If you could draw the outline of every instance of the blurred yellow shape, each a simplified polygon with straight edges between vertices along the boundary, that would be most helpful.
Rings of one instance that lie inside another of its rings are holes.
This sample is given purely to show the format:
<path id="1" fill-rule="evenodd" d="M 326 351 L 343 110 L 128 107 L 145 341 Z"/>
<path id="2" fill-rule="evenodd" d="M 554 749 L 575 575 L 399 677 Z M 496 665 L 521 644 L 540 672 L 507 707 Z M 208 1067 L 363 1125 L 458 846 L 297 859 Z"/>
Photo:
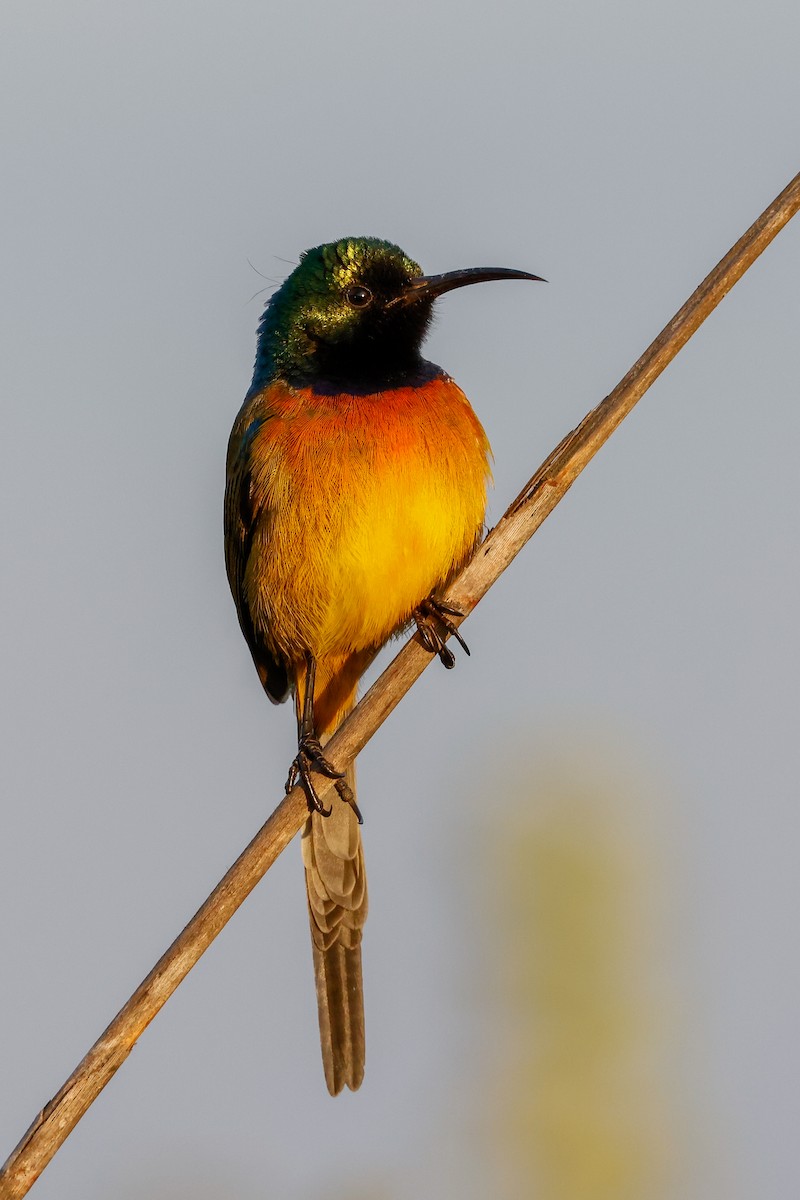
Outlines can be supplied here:
<path id="1" fill-rule="evenodd" d="M 499 1077 L 495 1080 L 501 1143 L 499 1194 L 526 1200 L 654 1200 L 665 1195 L 675 1138 L 674 1109 L 668 1084 L 668 1044 L 653 941 L 658 942 L 658 857 L 634 809 L 637 797 L 606 793 L 590 782 L 577 785 L 557 776 L 527 798 L 500 835 L 494 884 L 505 936 L 497 1002 L 505 1029 Z"/>

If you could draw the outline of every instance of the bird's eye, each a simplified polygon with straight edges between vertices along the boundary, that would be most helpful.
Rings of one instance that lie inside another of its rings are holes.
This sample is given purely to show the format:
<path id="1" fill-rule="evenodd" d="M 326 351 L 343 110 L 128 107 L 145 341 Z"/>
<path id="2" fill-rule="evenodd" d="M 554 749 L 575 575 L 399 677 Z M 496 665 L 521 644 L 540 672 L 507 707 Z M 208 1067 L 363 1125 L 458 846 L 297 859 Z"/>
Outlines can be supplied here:
<path id="1" fill-rule="evenodd" d="M 355 308 L 364 308 L 370 303 L 373 297 L 372 292 L 367 288 L 361 285 L 353 285 L 348 288 L 345 293 L 345 298 L 350 305 Z"/>

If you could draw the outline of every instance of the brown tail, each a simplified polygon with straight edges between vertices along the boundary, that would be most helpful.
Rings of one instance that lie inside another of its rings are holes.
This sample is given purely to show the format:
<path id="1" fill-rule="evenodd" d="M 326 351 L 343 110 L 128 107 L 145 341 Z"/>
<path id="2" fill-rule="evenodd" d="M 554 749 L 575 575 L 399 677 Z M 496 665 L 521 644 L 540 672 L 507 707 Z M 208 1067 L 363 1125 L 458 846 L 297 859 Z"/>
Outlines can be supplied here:
<path id="1" fill-rule="evenodd" d="M 322 1054 L 327 1087 L 332 1096 L 337 1094 L 346 1086 L 357 1091 L 364 1076 L 365 1043 L 361 956 L 361 939 L 368 908 L 365 868 L 359 826 L 353 809 L 332 791 L 332 812 L 328 818 L 312 813 L 301 836 L 312 941 Z M 355 771 L 352 765 L 347 772 L 347 781 L 355 795 Z"/>

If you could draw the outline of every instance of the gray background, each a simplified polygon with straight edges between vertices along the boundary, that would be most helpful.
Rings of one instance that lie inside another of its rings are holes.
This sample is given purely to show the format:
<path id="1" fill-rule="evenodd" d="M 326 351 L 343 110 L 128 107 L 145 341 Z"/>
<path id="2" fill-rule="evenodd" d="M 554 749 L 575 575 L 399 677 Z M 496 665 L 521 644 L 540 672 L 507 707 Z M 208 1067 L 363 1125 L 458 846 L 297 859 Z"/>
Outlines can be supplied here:
<path id="1" fill-rule="evenodd" d="M 259 825 L 278 797 L 293 747 L 292 713 L 265 702 L 238 629 L 222 566 L 221 509 L 225 439 L 249 381 L 263 282 L 247 263 L 280 280 L 304 247 L 347 234 L 375 234 L 398 242 L 430 272 L 491 263 L 542 273 L 548 285 L 485 285 L 443 299 L 427 352 L 456 376 L 487 427 L 496 457 L 494 520 L 547 452 L 616 382 L 694 287 L 800 166 L 799 11 L 795 2 L 448 3 L 5 3 L 0 58 L 3 139 L 2 606 L 0 1158 L 11 1147 Z M 322 1084 L 299 851 L 292 845 L 176 994 L 37 1185 L 37 1197 L 472 1197 L 492 1193 L 490 1157 L 481 1141 L 483 1031 L 502 1021 L 484 995 L 493 965 L 486 840 L 495 858 L 535 800 L 537 772 L 583 770 L 613 792 L 616 770 L 639 779 L 667 921 L 660 969 L 674 991 L 667 1089 L 687 1128 L 673 1132 L 671 1196 L 785 1197 L 795 1191 L 798 1088 L 798 632 L 798 281 L 800 225 L 795 221 L 753 268 L 614 437 L 466 627 L 473 657 L 450 674 L 431 668 L 360 761 L 372 903 L 365 948 L 369 1066 L 361 1093 L 330 1101 Z"/>

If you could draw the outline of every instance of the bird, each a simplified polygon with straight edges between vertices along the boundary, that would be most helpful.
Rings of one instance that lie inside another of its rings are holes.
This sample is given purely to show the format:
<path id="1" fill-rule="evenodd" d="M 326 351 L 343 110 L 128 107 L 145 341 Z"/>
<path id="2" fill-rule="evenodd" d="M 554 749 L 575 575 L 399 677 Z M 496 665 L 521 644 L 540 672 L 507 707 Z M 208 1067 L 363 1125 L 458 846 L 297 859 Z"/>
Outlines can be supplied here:
<path id="1" fill-rule="evenodd" d="M 541 280 L 540 276 L 511 268 L 469 268 L 430 276 L 397 245 L 375 237 L 347 237 L 309 249 L 267 303 L 259 325 L 253 381 L 232 428 L 227 453 L 224 516 L 226 569 L 241 628 L 265 693 L 275 705 L 294 695 L 299 740 L 286 788 L 301 782 L 310 811 L 301 838 L 325 1080 L 331 1096 L 360 1086 L 364 1076 L 365 1046 L 361 943 L 368 902 L 354 766 L 341 773 L 325 758 L 324 745 L 354 707 L 359 679 L 387 640 L 416 624 L 421 643 L 449 669 L 456 661 L 446 641 L 451 632 L 468 652 L 453 618 L 462 616 L 441 597 L 483 536 L 491 455 L 488 438 L 464 393 L 446 372 L 421 356 L 436 299 L 455 288 L 493 280 Z M 319 800 L 314 775 L 336 781 L 329 808 Z"/>

